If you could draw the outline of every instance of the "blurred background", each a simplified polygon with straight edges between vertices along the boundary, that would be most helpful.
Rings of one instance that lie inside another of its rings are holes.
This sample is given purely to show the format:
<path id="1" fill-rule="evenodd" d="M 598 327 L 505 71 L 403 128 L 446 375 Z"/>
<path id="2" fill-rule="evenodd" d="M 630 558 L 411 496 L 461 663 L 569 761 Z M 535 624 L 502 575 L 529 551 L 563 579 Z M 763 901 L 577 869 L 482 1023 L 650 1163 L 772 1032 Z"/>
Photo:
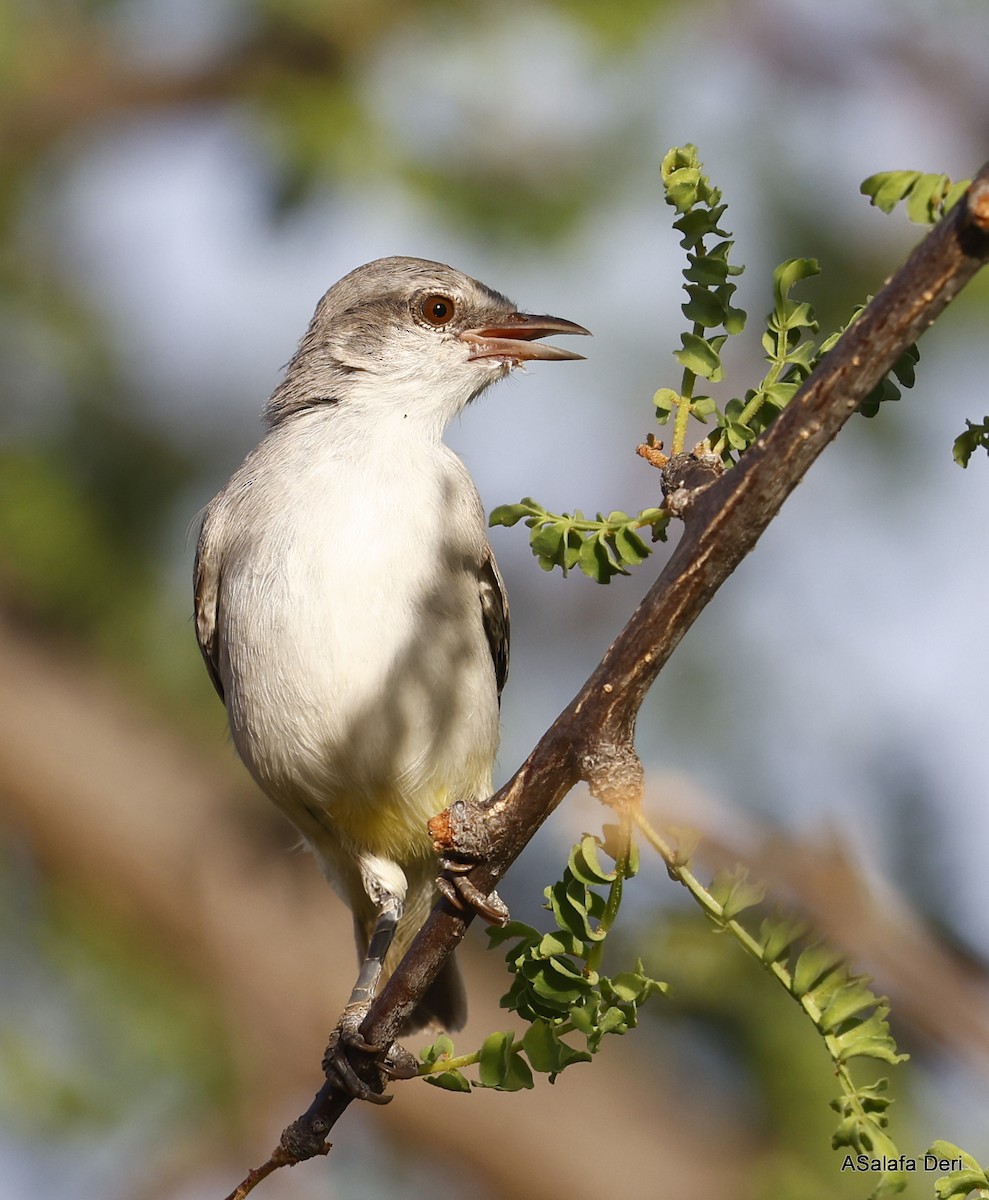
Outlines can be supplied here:
<path id="1" fill-rule="evenodd" d="M 857 191 L 867 174 L 900 167 L 971 176 L 989 145 L 989 10 L 976 0 L 615 0 L 478 0 L 0 0 L 0 1200 L 218 1200 L 267 1154 L 319 1085 L 321 1048 L 352 982 L 349 918 L 235 760 L 191 630 L 190 578 L 197 514 L 260 435 L 259 412 L 326 287 L 357 264 L 391 253 L 448 261 L 518 300 L 592 328 L 587 362 L 515 373 L 450 431 L 489 508 L 530 494 L 551 509 L 634 510 L 657 502 L 658 479 L 633 448 L 653 428 L 652 391 L 678 382 L 680 253 L 658 179 L 665 149 L 692 140 L 727 199 L 749 328 L 728 353 L 730 395 L 758 379 L 771 267 L 787 256 L 817 256 L 825 273 L 802 290 L 832 322 L 879 286 L 921 234 L 900 215 L 882 217 Z M 843 949 L 892 1001 L 894 1034 L 914 1058 L 896 1071 L 894 1136 L 909 1155 L 943 1136 L 989 1158 L 989 934 L 982 911 L 989 832 L 986 719 L 987 463 L 952 464 L 952 438 L 987 409 L 989 289 L 979 278 L 923 340 L 918 386 L 872 421 L 853 420 L 681 646 L 643 709 L 639 731 L 654 821 L 700 829 L 699 873 L 740 860 Z M 635 1032 L 531 1094 L 457 1096 L 403 1084 L 388 1110 L 348 1111 L 331 1157 L 270 1178 L 256 1195 L 279 1198 L 707 1194 L 807 1197 L 866 1194 L 871 1181 L 838 1173 L 828 1060 L 797 1008 L 682 900 L 658 864 L 647 859 L 629 894 L 618 951 L 674 985 Z M 499 780 L 507 778 L 583 681 L 653 579 L 666 550 L 611 587 L 540 572 L 520 528 L 491 532 L 512 600 L 513 648 Z M 514 869 L 502 892 L 519 918 L 541 921 L 542 887 L 561 873 L 569 843 L 603 819 L 592 800 L 574 793 Z M 478 928 L 466 945 L 473 1019 L 458 1049 L 512 1023 L 496 1004 L 508 984 Z"/>

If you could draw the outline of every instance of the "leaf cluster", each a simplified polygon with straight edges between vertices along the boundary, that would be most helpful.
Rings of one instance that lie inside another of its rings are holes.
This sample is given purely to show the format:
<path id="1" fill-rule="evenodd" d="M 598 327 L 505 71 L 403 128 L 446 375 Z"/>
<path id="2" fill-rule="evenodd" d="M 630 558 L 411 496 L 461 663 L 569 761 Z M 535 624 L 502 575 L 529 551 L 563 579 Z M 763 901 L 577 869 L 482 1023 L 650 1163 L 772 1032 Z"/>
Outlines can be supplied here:
<path id="1" fill-rule="evenodd" d="M 727 264 L 733 241 L 720 224 L 727 206 L 703 174 L 695 146 L 672 149 L 663 160 L 662 174 L 667 202 L 682 214 L 673 225 L 684 234 L 680 242 L 688 252 L 683 286 L 688 298 L 681 311 L 694 323 L 691 332 L 682 334 L 682 347 L 673 354 L 685 369 L 680 389 L 660 388 L 653 397 L 660 424 L 674 418 L 673 453 L 683 451 L 688 416 L 705 423 L 712 420 L 716 429 L 701 443 L 703 452 L 718 454 L 726 465 L 732 464 L 786 406 L 825 355 L 865 306 L 856 309 L 847 323 L 816 343 L 819 322 L 811 304 L 791 297 L 795 285 L 821 272 L 814 259 L 794 258 L 782 262 L 773 272 L 773 303 L 761 341 L 769 366 L 762 380 L 720 408 L 711 397 L 693 395 L 698 376 L 715 383 L 723 379 L 721 351 L 727 337 L 744 329 L 745 313 L 729 304 L 735 285 L 728 280 L 744 268 Z M 899 388 L 887 377 L 859 407 L 863 415 L 874 416 L 883 401 L 899 399 Z M 914 345 L 892 370 L 901 385 L 913 385 L 913 368 L 919 356 Z M 724 331 L 712 335 L 708 329 L 716 327 Z"/>
<path id="2" fill-rule="evenodd" d="M 960 1169 L 938 1179 L 935 1183 L 935 1194 L 938 1200 L 950 1200 L 973 1196 L 982 1197 L 989 1197 L 989 1175 L 973 1157 L 953 1144 L 943 1140 L 936 1140 L 929 1149 L 928 1154 L 940 1160 L 960 1160 L 963 1165 Z"/>
<path id="3" fill-rule="evenodd" d="M 751 943 L 744 947 L 761 961 L 800 1005 L 817 1029 L 834 1063 L 842 1094 L 831 1103 L 841 1120 L 831 1140 L 834 1148 L 848 1146 L 856 1152 L 897 1157 L 897 1149 L 885 1130 L 888 1123 L 887 1079 L 864 1085 L 855 1084 L 847 1067 L 853 1058 L 864 1058 L 894 1065 L 909 1057 L 899 1053 L 888 1026 L 889 1007 L 885 998 L 874 995 L 865 976 L 852 974 L 840 953 L 820 942 L 804 945 L 805 927 L 792 920 L 775 916 L 763 918 L 757 935 L 741 929 Z M 738 934 L 738 916 L 762 901 L 763 888 L 750 882 L 743 867 L 717 873 L 708 894 L 713 902 L 704 909 L 718 929 Z"/>
<path id="4" fill-rule="evenodd" d="M 812 304 L 791 295 L 797 285 L 821 272 L 816 260 L 792 257 L 777 266 L 772 275 L 773 307 L 767 315 L 761 341 L 768 366 L 761 380 L 721 407 L 712 396 L 697 391 L 699 380 L 712 385 L 724 381 L 723 349 L 728 338 L 745 330 L 746 312 L 735 304 L 736 278 L 745 268 L 730 261 L 735 240 L 723 225 L 727 204 L 703 171 L 696 145 L 671 148 L 661 162 L 665 200 L 678 213 L 673 223 L 686 254 L 683 313 L 690 325 L 681 335 L 679 348 L 672 353 L 684 370 L 679 387 L 660 387 L 652 397 L 659 424 L 673 423 L 671 454 L 683 453 L 690 418 L 714 426 L 697 451 L 718 456 L 725 465 L 733 465 L 787 404 L 865 306 L 856 307 L 847 323 L 816 341 L 821 328 Z M 556 514 L 527 497 L 517 504 L 500 506 L 491 514 L 490 525 L 512 526 L 523 519 L 530 530 L 530 547 L 543 570 L 561 569 L 565 575 L 574 567 L 601 584 L 643 562 L 651 550 L 637 532 L 649 527 L 653 542 L 665 539 L 669 516 L 665 507 L 647 509 L 634 516 L 618 510 L 591 520 L 580 512 Z M 873 202 L 888 210 L 906 195 L 917 212 L 922 199 L 929 213 L 941 212 L 962 193 L 945 178 L 902 172 L 872 177 L 862 187 L 875 183 Z M 883 402 L 900 399 L 899 386 L 912 387 L 919 353 L 913 345 L 858 408 L 864 416 L 875 416 Z M 971 431 L 956 442 L 956 459 L 972 444 L 982 444 Z"/>
<path id="5" fill-rule="evenodd" d="M 971 457 L 979 448 L 985 449 L 989 454 L 989 416 L 985 416 L 980 424 L 966 419 L 967 429 L 956 438 L 953 444 L 953 457 L 956 463 L 965 468 L 968 464 Z"/>
<path id="6" fill-rule="evenodd" d="M 687 417 L 691 415 L 705 421 L 716 409 L 710 396 L 694 396 L 694 387 L 698 378 L 718 383 L 724 375 L 720 352 L 728 336 L 743 331 L 747 313 L 731 304 L 737 285 L 730 280 L 742 273 L 743 267 L 728 262 L 734 241 L 720 223 L 727 208 L 720 193 L 703 173 L 696 146 L 688 145 L 671 149 L 662 159 L 661 174 L 666 202 L 680 214 L 672 225 L 681 235 L 680 245 L 685 249 L 687 264 L 682 271 L 687 299 L 681 307 L 692 328 L 681 334 L 681 347 L 673 353 L 685 370 L 679 393 L 671 388 L 659 389 L 654 398 L 661 423 L 674 413 L 678 415 L 672 452 L 682 452 Z"/>
<path id="7" fill-rule="evenodd" d="M 869 197 L 871 204 L 888 214 L 901 202 L 905 202 L 908 219 L 919 224 L 932 225 L 942 218 L 958 201 L 970 185 L 970 179 L 953 183 L 946 174 L 932 174 L 915 171 L 889 171 L 873 174 L 861 183 L 860 192 Z"/>
<path id="8" fill-rule="evenodd" d="M 947 175 L 926 173 L 915 171 L 889 171 L 874 174 L 861 183 L 861 192 L 869 197 L 872 204 L 888 214 L 901 202 L 905 203 L 908 218 L 915 223 L 929 225 L 934 224 L 956 205 L 970 185 L 971 180 L 952 181 Z M 967 429 L 955 438 L 952 449 L 954 461 L 963 468 L 967 467 L 972 456 L 980 447 L 989 451 L 989 417 L 984 417 L 981 423 L 966 420 Z"/>
<path id="9" fill-rule="evenodd" d="M 545 889 L 546 907 L 554 916 L 555 929 L 546 934 L 518 920 L 488 932 L 491 947 L 507 945 L 506 960 L 514 980 L 500 1004 L 529 1022 L 521 1039 L 503 1031 L 489 1034 L 478 1053 L 455 1059 L 451 1040 L 445 1036 L 421 1053 L 427 1081 L 448 1090 L 469 1091 L 471 1084 L 460 1067 L 477 1063 L 479 1079 L 472 1085 L 510 1091 L 533 1087 L 533 1072 L 548 1074 L 551 1083 L 570 1064 L 590 1061 L 607 1034 L 623 1034 L 638 1024 L 638 1009 L 652 994 L 665 992 L 668 986 L 646 975 L 641 963 L 610 978 L 599 971 L 603 945 L 617 915 L 624 881 L 638 871 L 637 850 L 617 826 L 606 826 L 602 838 L 586 834 L 571 850 L 562 880 Z M 615 860 L 612 868 L 602 863 L 602 854 Z M 576 1034 L 579 1045 L 565 1040 Z"/>
<path id="10" fill-rule="evenodd" d="M 491 514 L 488 524 L 510 527 L 524 519 L 530 531 L 530 546 L 541 567 L 547 571 L 559 566 L 565 576 L 576 565 L 586 575 L 598 582 L 607 583 L 615 574 L 629 574 L 627 568 L 641 564 L 652 551 L 636 531 L 650 529 L 652 542 L 665 541 L 669 516 L 665 509 L 651 507 L 634 516 L 615 510 L 605 517 L 599 512 L 595 519 L 586 518 L 579 509 L 573 513 L 553 514 L 527 496 L 517 504 L 499 506 Z"/>

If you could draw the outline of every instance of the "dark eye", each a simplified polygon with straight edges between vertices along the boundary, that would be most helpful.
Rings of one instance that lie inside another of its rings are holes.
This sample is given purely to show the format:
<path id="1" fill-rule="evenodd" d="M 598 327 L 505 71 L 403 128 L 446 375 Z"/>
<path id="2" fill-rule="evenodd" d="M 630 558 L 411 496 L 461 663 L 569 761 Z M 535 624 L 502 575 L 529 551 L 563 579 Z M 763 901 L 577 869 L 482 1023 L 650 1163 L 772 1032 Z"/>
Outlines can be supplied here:
<path id="1" fill-rule="evenodd" d="M 438 294 L 430 294 L 423 299 L 420 304 L 420 312 L 423 318 L 432 326 L 439 327 L 449 323 L 455 315 L 455 306 L 453 301 L 448 297 Z"/>

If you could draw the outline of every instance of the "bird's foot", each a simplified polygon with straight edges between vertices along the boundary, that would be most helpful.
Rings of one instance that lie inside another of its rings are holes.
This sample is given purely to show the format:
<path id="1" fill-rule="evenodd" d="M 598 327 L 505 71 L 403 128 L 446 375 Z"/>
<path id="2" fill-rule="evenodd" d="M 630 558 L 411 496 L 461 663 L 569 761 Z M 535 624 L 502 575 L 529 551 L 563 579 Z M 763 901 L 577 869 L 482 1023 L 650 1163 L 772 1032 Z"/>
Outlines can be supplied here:
<path id="1" fill-rule="evenodd" d="M 429 821 L 429 829 L 439 856 L 441 874 L 436 881 L 437 890 L 458 910 L 471 910 L 491 924 L 502 926 L 509 921 L 509 910 L 495 891 L 484 892 L 467 877 L 475 867 L 488 860 L 488 835 L 483 813 L 475 802 L 458 801 Z"/>
<path id="2" fill-rule="evenodd" d="M 350 1096 L 376 1104 L 388 1104 L 393 1097 L 382 1092 L 387 1080 L 413 1078 L 418 1071 L 414 1056 L 397 1042 L 385 1047 L 369 1043 L 360 1032 L 360 1027 L 368 1013 L 371 1001 L 348 1005 L 338 1025 L 330 1035 L 322 1063 L 325 1076 L 333 1087 Z M 354 1056 L 363 1056 L 362 1073 L 367 1075 L 369 1065 L 377 1075 L 377 1086 L 363 1078 L 355 1067 Z"/>
<path id="3" fill-rule="evenodd" d="M 478 863 L 447 855 L 440 858 L 441 875 L 436 879 L 436 887 L 446 899 L 459 910 L 471 909 L 490 924 L 504 926 L 511 919 L 508 907 L 494 890 L 484 893 L 468 878 L 468 874 Z"/>

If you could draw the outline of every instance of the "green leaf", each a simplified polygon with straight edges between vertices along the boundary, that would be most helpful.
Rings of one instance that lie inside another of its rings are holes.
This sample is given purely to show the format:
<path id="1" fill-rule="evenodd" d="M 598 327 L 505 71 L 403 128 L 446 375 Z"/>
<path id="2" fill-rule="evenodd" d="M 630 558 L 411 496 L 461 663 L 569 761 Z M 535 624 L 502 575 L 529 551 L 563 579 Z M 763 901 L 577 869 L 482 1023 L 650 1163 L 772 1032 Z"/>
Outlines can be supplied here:
<path id="1" fill-rule="evenodd" d="M 921 224 L 933 224 L 955 205 L 967 189 L 971 181 L 965 180 L 954 183 L 944 174 L 923 173 L 915 171 L 880 172 L 865 180 L 859 189 L 869 197 L 875 206 L 888 213 L 905 199 L 908 219 Z"/>
<path id="2" fill-rule="evenodd" d="M 534 531 L 530 539 L 530 544 L 534 553 L 552 563 L 559 564 L 563 559 L 562 552 L 566 530 L 559 524 L 546 524 Z"/>
<path id="3" fill-rule="evenodd" d="M 445 1034 L 440 1034 L 432 1045 L 424 1046 L 420 1052 L 420 1060 L 427 1065 L 433 1065 L 441 1059 L 452 1057 L 454 1052 L 454 1044 L 451 1038 Z"/>
<path id="4" fill-rule="evenodd" d="M 664 413 L 668 414 L 675 411 L 681 400 L 680 394 L 671 388 L 660 388 L 655 393 L 653 399 L 654 404 L 660 413 Z"/>
<path id="5" fill-rule="evenodd" d="M 522 1046 L 534 1070 L 555 1076 L 572 1063 L 591 1061 L 592 1055 L 586 1051 L 577 1049 L 564 1042 L 555 1029 L 548 1021 L 537 1019 L 529 1027 L 522 1039 Z"/>
<path id="6" fill-rule="evenodd" d="M 843 1033 L 835 1036 L 835 1042 L 838 1049 L 840 1061 L 847 1061 L 855 1057 L 868 1057 L 894 1064 L 907 1060 L 909 1056 L 898 1053 L 895 1043 L 890 1035 L 887 1019 L 889 1010 L 887 1004 L 881 1003 L 866 1021 L 855 1024 Z"/>
<path id="7" fill-rule="evenodd" d="M 591 886 L 609 884 L 616 878 L 616 871 L 605 868 L 599 859 L 599 840 L 591 835 L 585 835 L 570 851 L 568 866 L 573 875 L 583 883 Z"/>
<path id="8" fill-rule="evenodd" d="M 533 502 L 527 498 L 517 504 L 507 504 L 496 507 L 489 516 L 489 527 L 501 526 L 511 527 L 524 517 L 532 515 L 533 509 Z"/>
<path id="9" fill-rule="evenodd" d="M 723 285 L 731 273 L 731 269 L 725 261 L 710 254 L 688 254 L 688 267 L 684 269 L 682 273 L 685 280 L 689 283 L 701 284 L 707 287 L 714 287 Z"/>
<path id="10" fill-rule="evenodd" d="M 802 385 L 801 382 L 787 382 L 776 382 L 763 390 L 763 394 L 767 402 L 779 410 L 784 409 Z"/>
<path id="11" fill-rule="evenodd" d="M 937 1161 L 933 1169 L 951 1170 L 949 1174 L 940 1178 L 935 1181 L 935 1193 L 939 1200 L 951 1200 L 955 1197 L 963 1198 L 968 1196 L 974 1191 L 986 1192 L 989 1187 L 989 1178 L 977 1160 L 953 1144 L 943 1140 L 937 1140 L 931 1145 L 926 1156 Z"/>
<path id="12" fill-rule="evenodd" d="M 602 1014 L 597 1024 L 598 1031 L 604 1034 L 616 1034 L 621 1035 L 627 1032 L 630 1026 L 627 1012 L 617 1006 L 610 1006 Z"/>
<path id="13" fill-rule="evenodd" d="M 462 1072 L 456 1069 L 424 1076 L 425 1082 L 432 1086 L 451 1091 L 469 1093 L 471 1089 L 470 1082 Z"/>
<path id="14" fill-rule="evenodd" d="M 731 335 L 736 335 L 742 333 L 746 324 L 747 316 L 745 310 L 734 307 L 727 307 L 723 322 L 723 326 L 726 332 Z"/>
<path id="15" fill-rule="evenodd" d="M 617 863 L 622 854 L 626 836 L 623 832 L 621 825 L 609 821 L 602 826 L 602 849 L 604 853 Z M 626 879 L 632 878 L 638 873 L 640 860 L 638 847 L 634 838 L 628 841 L 628 862 L 625 874 Z"/>
<path id="16" fill-rule="evenodd" d="M 666 194 L 668 202 L 682 212 L 688 211 L 697 201 L 699 186 L 702 177 L 698 168 L 682 167 L 669 174 L 666 180 Z"/>
<path id="17" fill-rule="evenodd" d="M 597 582 L 607 582 L 618 570 L 611 560 L 606 544 L 598 535 L 590 534 L 583 540 L 578 557 L 577 563 L 584 574 Z"/>
<path id="18" fill-rule="evenodd" d="M 681 336 L 683 348 L 673 352 L 676 359 L 688 370 L 699 376 L 716 381 L 721 375 L 722 369 L 720 356 L 715 345 L 715 339 L 706 340 L 698 335 L 685 331 Z"/>
<path id="19" fill-rule="evenodd" d="M 807 927 L 805 923 L 788 918 L 765 918 L 761 924 L 759 941 L 762 948 L 763 961 L 767 963 L 779 962 L 788 955 L 793 944 L 806 934 Z"/>
<path id="20" fill-rule="evenodd" d="M 496 1032 L 489 1035 L 482 1044 L 478 1066 L 480 1086 L 506 1091 L 515 1091 L 534 1087 L 531 1072 L 513 1044 L 513 1036 L 509 1033 Z"/>
<path id="21" fill-rule="evenodd" d="M 470 1084 L 466 1077 L 458 1070 L 453 1069 L 424 1076 L 426 1082 L 433 1086 L 452 1091 L 470 1092 Z M 420 1059 L 426 1066 L 434 1066 L 437 1062 L 454 1057 L 454 1044 L 446 1034 L 439 1036 L 431 1046 L 424 1047 L 420 1052 Z"/>
<path id="22" fill-rule="evenodd" d="M 624 525 L 616 529 L 614 537 L 616 550 L 622 562 L 632 566 L 640 565 L 648 557 L 651 552 L 649 548 L 629 525 Z"/>
<path id="23" fill-rule="evenodd" d="M 937 192 L 937 177 L 921 174 L 906 196 L 906 211 L 909 221 L 920 224 L 931 224 L 936 220 L 940 196 Z M 946 183 L 948 177 L 943 177 Z"/>
<path id="24" fill-rule="evenodd" d="M 765 894 L 765 885 L 748 882 L 746 869 L 740 866 L 730 871 L 721 870 L 716 873 L 710 890 L 712 895 L 722 907 L 722 920 L 727 921 L 735 919 L 745 909 L 761 902 Z"/>
<path id="25" fill-rule="evenodd" d="M 598 894 L 588 890 L 575 879 L 568 884 L 560 881 L 547 890 L 547 895 L 553 915 L 559 926 L 578 937 L 594 941 L 599 940 L 603 935 L 596 924 L 604 913 L 605 900 Z"/>
<path id="26" fill-rule="evenodd" d="M 549 959 L 558 956 L 564 956 L 583 957 L 585 953 L 585 946 L 583 942 L 572 934 L 562 930 L 557 930 L 543 935 L 539 941 L 535 951 L 541 959 Z"/>
<path id="27" fill-rule="evenodd" d="M 538 941 L 541 935 L 534 927 L 516 920 L 511 920 L 505 925 L 500 927 L 490 926 L 486 930 L 489 940 L 489 948 L 493 948 L 509 940 L 517 939 L 534 940 Z"/>
<path id="28" fill-rule="evenodd" d="M 716 293 L 700 285 L 686 285 L 689 301 L 682 306 L 682 311 L 687 319 L 700 326 L 707 328 L 719 327 L 726 317 L 726 307 Z"/>
<path id="29" fill-rule="evenodd" d="M 889 214 L 911 189 L 921 173 L 916 171 L 890 171 L 877 173 L 864 180 L 860 186 L 861 193 L 869 197 L 872 204 Z"/>
<path id="30" fill-rule="evenodd" d="M 804 950 L 798 957 L 793 974 L 793 991 L 795 995 L 802 996 L 808 993 L 836 968 L 842 964 L 842 956 L 830 947 L 822 943 L 817 943 Z"/>
<path id="31" fill-rule="evenodd" d="M 645 1002 L 651 995 L 656 994 L 665 995 L 669 990 L 669 984 L 645 976 L 642 972 L 642 965 L 640 961 L 635 972 L 622 972 L 610 979 L 610 984 L 616 995 L 622 1000 L 638 1006 Z"/>
<path id="32" fill-rule="evenodd" d="M 954 461 L 964 468 L 968 465 L 972 455 L 981 447 L 989 453 L 989 416 L 985 416 L 981 424 L 976 424 L 966 419 L 967 429 L 955 439 L 952 450 Z"/>
<path id="33" fill-rule="evenodd" d="M 773 272 L 773 288 L 776 312 L 779 313 L 785 310 L 790 290 L 801 280 L 812 277 L 820 273 L 820 267 L 817 260 L 805 258 L 791 258 L 778 265 Z"/>
<path id="34" fill-rule="evenodd" d="M 870 990 L 862 977 L 855 977 L 840 985 L 831 996 L 823 1010 L 819 1024 L 821 1029 L 827 1033 L 833 1032 L 850 1019 L 876 1006 L 877 998 Z"/>
<path id="35" fill-rule="evenodd" d="M 968 190 L 971 185 L 971 180 L 967 179 L 963 179 L 952 184 L 948 189 L 943 201 L 942 210 L 945 215 L 955 206 Z"/>

